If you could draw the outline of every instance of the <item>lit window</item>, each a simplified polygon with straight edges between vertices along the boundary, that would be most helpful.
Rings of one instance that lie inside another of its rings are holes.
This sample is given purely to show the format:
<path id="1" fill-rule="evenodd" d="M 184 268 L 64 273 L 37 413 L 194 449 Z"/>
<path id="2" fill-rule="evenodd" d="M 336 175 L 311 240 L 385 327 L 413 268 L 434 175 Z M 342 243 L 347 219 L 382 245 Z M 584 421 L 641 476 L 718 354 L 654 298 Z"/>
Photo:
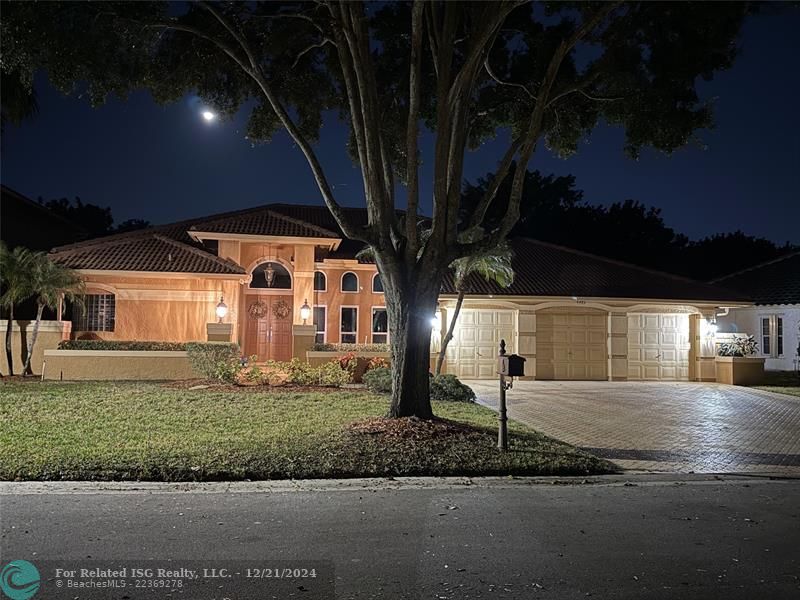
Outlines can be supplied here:
<path id="1" fill-rule="evenodd" d="M 388 342 L 388 318 L 386 308 L 372 308 L 372 343 L 376 344 Z"/>
<path id="2" fill-rule="evenodd" d="M 358 292 L 359 285 L 357 276 L 351 272 L 346 272 L 342 277 L 341 284 L 341 288 L 343 292 Z"/>
<path id="3" fill-rule="evenodd" d="M 380 274 L 376 273 L 373 278 L 372 287 L 372 291 L 375 293 L 383 293 L 384 291 Z"/>
<path id="4" fill-rule="evenodd" d="M 76 315 L 73 326 L 76 331 L 88 331 L 113 332 L 115 327 L 115 296 L 112 294 L 90 294 L 85 296 L 85 305 L 76 307 L 74 311 Z"/>
<path id="5" fill-rule="evenodd" d="M 322 306 L 315 306 L 313 309 L 313 323 L 316 329 L 315 338 L 315 343 L 325 343 L 326 331 L 326 307 Z"/>
<path id="6" fill-rule="evenodd" d="M 314 274 L 314 291 L 326 291 L 326 276 L 323 272 L 317 271 Z"/>

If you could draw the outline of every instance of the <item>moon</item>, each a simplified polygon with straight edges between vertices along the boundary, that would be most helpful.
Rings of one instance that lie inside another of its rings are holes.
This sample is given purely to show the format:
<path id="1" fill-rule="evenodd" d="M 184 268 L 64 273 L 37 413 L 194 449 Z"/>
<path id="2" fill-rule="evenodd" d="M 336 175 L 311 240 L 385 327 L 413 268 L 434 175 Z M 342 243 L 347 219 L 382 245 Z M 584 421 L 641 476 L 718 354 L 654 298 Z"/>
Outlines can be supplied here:
<path id="1" fill-rule="evenodd" d="M 215 120 L 217 116 L 215 113 L 210 110 L 204 110 L 201 114 L 202 118 L 207 122 L 211 122 Z"/>

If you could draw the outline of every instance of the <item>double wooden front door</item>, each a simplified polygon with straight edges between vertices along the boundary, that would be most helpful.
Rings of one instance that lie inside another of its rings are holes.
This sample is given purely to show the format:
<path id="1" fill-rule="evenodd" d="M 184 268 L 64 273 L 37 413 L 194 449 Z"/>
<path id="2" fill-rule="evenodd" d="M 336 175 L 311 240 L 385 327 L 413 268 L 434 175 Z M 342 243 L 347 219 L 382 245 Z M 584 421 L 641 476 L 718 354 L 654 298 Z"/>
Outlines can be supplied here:
<path id="1" fill-rule="evenodd" d="M 288 295 L 246 295 L 245 315 L 246 321 L 245 352 L 247 356 L 257 356 L 258 361 L 274 360 L 281 361 L 287 361 L 291 359 L 292 353 L 292 296 Z M 260 308 L 252 309 L 253 306 L 260 304 Z"/>

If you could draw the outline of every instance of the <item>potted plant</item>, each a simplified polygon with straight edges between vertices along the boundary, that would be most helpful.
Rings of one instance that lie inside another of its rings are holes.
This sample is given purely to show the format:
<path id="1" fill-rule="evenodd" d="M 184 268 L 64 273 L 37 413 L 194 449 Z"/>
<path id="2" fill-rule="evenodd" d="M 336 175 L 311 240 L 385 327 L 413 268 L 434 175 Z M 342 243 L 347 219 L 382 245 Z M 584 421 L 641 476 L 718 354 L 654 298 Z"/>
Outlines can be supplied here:
<path id="1" fill-rule="evenodd" d="M 717 355 L 715 359 L 716 377 L 716 382 L 733 385 L 751 385 L 759 383 L 763 380 L 765 358 L 752 356 L 757 352 L 757 343 L 752 335 L 736 336 L 732 341 L 718 344 Z"/>

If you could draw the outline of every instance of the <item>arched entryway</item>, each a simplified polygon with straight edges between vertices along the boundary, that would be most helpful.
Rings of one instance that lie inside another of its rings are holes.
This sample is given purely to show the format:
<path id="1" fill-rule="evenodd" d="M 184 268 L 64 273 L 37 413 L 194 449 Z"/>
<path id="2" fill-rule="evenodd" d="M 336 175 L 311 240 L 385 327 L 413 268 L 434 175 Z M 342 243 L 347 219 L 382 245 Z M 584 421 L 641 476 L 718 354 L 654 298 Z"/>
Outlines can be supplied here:
<path id="1" fill-rule="evenodd" d="M 244 351 L 247 356 L 255 356 L 257 361 L 262 362 L 267 360 L 288 361 L 292 355 L 292 330 L 293 314 L 292 277 L 287 266 L 275 260 L 264 260 L 251 269 L 252 277 L 245 295 L 245 336 Z"/>

